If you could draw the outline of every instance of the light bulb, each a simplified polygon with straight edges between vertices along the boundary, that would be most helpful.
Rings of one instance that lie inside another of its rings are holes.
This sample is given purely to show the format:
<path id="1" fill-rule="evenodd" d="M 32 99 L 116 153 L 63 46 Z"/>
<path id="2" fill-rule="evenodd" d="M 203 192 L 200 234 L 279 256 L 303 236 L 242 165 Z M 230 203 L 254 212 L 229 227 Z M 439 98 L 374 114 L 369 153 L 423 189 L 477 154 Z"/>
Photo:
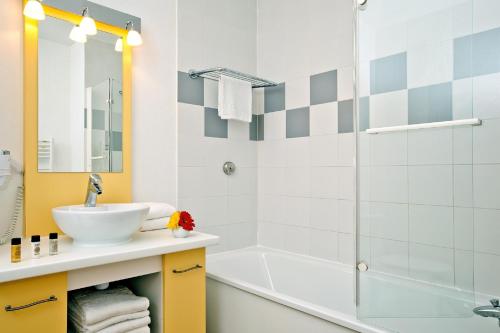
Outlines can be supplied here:
<path id="1" fill-rule="evenodd" d="M 131 31 L 130 29 L 127 35 L 127 44 L 131 46 L 138 46 L 142 44 L 142 38 L 140 34 L 136 31 L 132 29 Z"/>
<path id="2" fill-rule="evenodd" d="M 120 36 L 120 38 L 118 38 L 115 44 L 115 51 L 120 52 L 124 51 L 123 50 L 123 40 Z"/>
<path id="3" fill-rule="evenodd" d="M 87 37 L 83 30 L 79 25 L 75 25 L 72 29 L 69 36 L 70 39 L 76 42 L 83 43 L 84 43 L 87 41 Z"/>
<path id="4" fill-rule="evenodd" d="M 95 35 L 97 34 L 97 30 L 95 22 L 93 18 L 86 16 L 84 16 L 81 21 L 80 23 L 80 27 L 85 34 L 88 35 Z"/>
<path id="5" fill-rule="evenodd" d="M 23 11 L 23 14 L 28 17 L 37 20 L 44 20 L 45 18 L 45 13 L 43 7 L 39 1 L 35 0 L 28 0 L 26 4 Z"/>

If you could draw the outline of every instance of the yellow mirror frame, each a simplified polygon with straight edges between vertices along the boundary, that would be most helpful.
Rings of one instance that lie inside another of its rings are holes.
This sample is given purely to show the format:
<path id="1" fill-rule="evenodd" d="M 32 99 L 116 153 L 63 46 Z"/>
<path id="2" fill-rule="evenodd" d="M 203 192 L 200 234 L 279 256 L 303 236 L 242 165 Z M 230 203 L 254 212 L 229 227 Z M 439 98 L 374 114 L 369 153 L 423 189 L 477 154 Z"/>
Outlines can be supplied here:
<path id="1" fill-rule="evenodd" d="M 24 17 L 24 145 L 24 178 L 25 190 L 24 213 L 24 235 L 31 235 L 35 234 L 46 235 L 51 232 L 61 232 L 52 217 L 51 209 L 58 206 L 79 204 L 84 203 L 89 173 L 38 173 L 38 144 L 38 21 Z M 102 173 L 104 188 L 104 194 L 98 197 L 99 202 L 131 202 L 131 71 L 132 59 L 131 48 L 124 42 L 123 54 L 123 171 L 119 173 Z M 52 7 L 43 5 L 46 15 L 75 24 L 79 24 L 81 16 Z M 126 39 L 127 30 L 100 22 L 96 22 L 97 29 Z"/>

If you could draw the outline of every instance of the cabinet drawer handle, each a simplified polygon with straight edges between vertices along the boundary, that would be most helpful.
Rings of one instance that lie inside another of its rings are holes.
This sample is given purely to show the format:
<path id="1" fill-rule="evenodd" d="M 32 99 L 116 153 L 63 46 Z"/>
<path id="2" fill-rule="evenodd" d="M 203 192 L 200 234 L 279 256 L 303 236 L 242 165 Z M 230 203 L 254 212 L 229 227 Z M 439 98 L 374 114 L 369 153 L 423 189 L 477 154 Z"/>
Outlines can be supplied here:
<path id="1" fill-rule="evenodd" d="M 28 304 L 15 307 L 8 305 L 5 306 L 5 311 L 9 312 L 21 310 L 34 306 L 45 303 L 50 302 L 54 302 L 58 300 L 57 296 L 51 295 L 49 298 L 36 301 Z"/>
<path id="2" fill-rule="evenodd" d="M 172 272 L 176 274 L 179 274 L 188 272 L 194 270 L 203 268 L 204 267 L 196 263 L 196 265 L 186 269 L 181 270 L 173 269 Z"/>

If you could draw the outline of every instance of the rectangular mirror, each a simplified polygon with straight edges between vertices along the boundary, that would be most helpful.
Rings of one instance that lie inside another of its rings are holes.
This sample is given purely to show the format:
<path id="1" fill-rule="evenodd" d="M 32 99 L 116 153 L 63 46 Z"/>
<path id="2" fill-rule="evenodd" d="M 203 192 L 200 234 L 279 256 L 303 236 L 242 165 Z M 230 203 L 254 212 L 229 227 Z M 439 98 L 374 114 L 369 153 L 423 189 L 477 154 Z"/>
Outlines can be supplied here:
<path id="1" fill-rule="evenodd" d="M 39 21 L 38 48 L 38 172 L 123 172 L 123 162 L 122 140 L 123 134 L 122 53 L 114 50 L 118 36 L 101 31 L 93 36 L 88 35 L 85 43 L 72 41 L 69 36 L 74 26 L 69 22 L 48 16 L 44 21 Z"/>

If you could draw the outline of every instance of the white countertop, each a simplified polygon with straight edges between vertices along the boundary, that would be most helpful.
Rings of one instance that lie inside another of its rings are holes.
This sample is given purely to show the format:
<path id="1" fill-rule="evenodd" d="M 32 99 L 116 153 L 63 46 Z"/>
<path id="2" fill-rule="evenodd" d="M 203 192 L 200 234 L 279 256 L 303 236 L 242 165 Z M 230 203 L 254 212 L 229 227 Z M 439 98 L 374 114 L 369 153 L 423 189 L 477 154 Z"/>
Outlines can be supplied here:
<path id="1" fill-rule="evenodd" d="M 48 237 L 42 238 L 42 256 L 38 259 L 31 259 L 31 245 L 29 239 L 23 239 L 22 256 L 22 261 L 18 263 L 10 263 L 10 243 L 0 247 L 0 283 L 10 281 L 37 276 L 112 263 L 159 255 L 204 247 L 218 243 L 219 237 L 192 231 L 188 238 L 174 238 L 170 230 L 161 230 L 135 233 L 132 240 L 125 244 L 106 247 L 81 247 L 73 246 L 72 239 L 66 236 L 59 236 L 59 254 L 52 256 L 48 256 Z"/>

